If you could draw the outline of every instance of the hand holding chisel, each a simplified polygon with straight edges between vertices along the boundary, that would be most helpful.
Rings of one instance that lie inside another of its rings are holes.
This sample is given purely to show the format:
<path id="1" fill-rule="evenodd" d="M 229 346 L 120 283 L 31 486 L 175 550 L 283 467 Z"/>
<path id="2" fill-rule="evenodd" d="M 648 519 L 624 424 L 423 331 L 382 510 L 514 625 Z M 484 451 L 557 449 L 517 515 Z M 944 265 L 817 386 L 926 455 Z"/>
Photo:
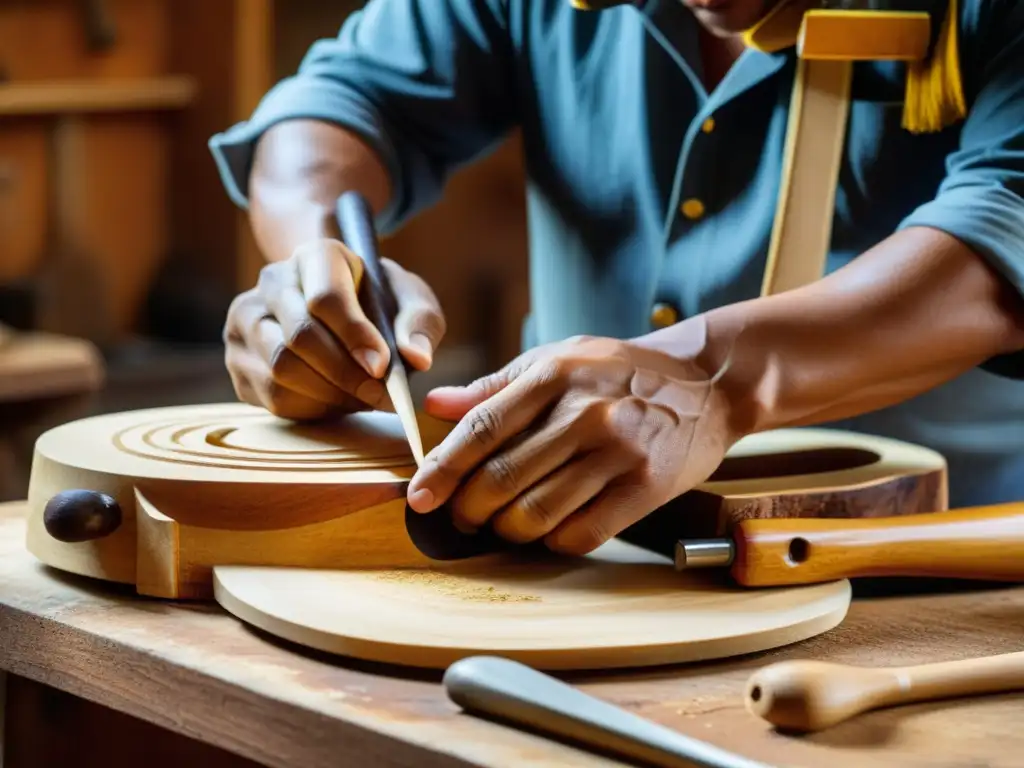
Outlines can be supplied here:
<path id="1" fill-rule="evenodd" d="M 337 205 L 338 223 L 346 244 L 362 261 L 366 269 L 366 278 L 359 292 L 364 298 L 365 305 L 371 320 L 383 337 L 388 348 L 390 357 L 385 376 L 387 390 L 408 439 L 417 465 L 423 462 L 423 447 L 414 404 L 410 393 L 405 361 L 400 352 L 396 339 L 394 325 L 399 309 L 389 278 L 380 261 L 371 208 L 362 196 L 350 191 L 340 198 Z"/>

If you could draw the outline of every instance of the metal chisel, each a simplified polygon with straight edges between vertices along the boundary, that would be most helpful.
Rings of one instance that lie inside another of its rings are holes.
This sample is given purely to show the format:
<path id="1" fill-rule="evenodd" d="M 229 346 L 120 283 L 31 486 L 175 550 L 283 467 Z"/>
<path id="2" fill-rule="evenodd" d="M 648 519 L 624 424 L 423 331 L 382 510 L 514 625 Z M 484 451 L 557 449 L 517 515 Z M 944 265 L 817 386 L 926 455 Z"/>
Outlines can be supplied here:
<path id="1" fill-rule="evenodd" d="M 447 669 L 442 682 L 449 698 L 468 712 L 508 722 L 586 746 L 600 752 L 612 753 L 644 764 L 672 768 L 770 768 L 765 764 L 742 756 L 661 725 L 587 694 L 575 687 L 518 662 L 499 657 L 473 656 L 457 661 Z"/>
<path id="2" fill-rule="evenodd" d="M 404 361 L 398 349 L 394 329 L 394 321 L 398 311 L 398 304 L 379 256 L 372 210 L 363 196 L 356 192 L 346 192 L 337 201 L 337 218 L 343 241 L 364 263 L 366 271 L 365 305 L 371 320 L 383 336 L 390 352 L 390 358 L 385 380 L 386 389 L 402 425 L 417 465 L 421 466 L 424 458 L 423 444 Z"/>

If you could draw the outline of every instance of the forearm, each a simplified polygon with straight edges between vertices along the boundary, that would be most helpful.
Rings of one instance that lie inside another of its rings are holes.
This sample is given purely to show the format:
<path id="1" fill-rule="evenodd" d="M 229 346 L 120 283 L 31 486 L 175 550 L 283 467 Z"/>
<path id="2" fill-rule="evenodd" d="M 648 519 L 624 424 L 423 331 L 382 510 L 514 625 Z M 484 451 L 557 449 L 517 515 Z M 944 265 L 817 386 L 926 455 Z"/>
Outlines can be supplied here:
<path id="1" fill-rule="evenodd" d="M 392 193 L 391 181 L 382 160 L 355 134 L 336 125 L 312 120 L 292 120 L 275 125 L 264 134 L 256 148 L 249 184 L 249 217 L 256 241 L 268 262 L 287 259 L 298 245 L 320 238 L 337 236 L 334 220 L 334 203 L 343 192 L 355 190 L 364 195 L 376 214 L 386 207 Z"/>
<path id="2" fill-rule="evenodd" d="M 1024 348 L 1024 315 L 1020 298 L 982 259 L 945 233 L 918 227 L 898 233 L 819 282 L 790 292 L 722 307 L 639 339 L 638 343 L 697 360 L 732 405 L 737 434 L 824 422 L 871 412 L 909 399 L 960 375 L 991 357 Z"/>

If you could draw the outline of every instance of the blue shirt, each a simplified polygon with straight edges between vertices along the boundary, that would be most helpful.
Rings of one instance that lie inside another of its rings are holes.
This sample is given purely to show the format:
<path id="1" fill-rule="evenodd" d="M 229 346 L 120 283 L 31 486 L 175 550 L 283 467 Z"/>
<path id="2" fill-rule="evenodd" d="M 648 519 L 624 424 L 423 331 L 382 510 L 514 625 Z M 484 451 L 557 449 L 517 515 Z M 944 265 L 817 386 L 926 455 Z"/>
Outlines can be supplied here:
<path id="1" fill-rule="evenodd" d="M 385 233 L 437 200 L 451 171 L 491 150 L 515 126 L 523 132 L 528 181 L 531 311 L 523 337 L 527 347 L 581 333 L 626 338 L 648 333 L 652 306 L 667 301 L 685 316 L 759 295 L 775 210 L 796 56 L 792 48 L 772 54 L 747 49 L 712 94 L 702 86 L 697 21 L 679 0 L 650 0 L 597 12 L 576 11 L 567 0 L 372 0 L 344 22 L 337 37 L 314 43 L 297 73 L 271 89 L 249 120 L 214 137 L 210 144 L 230 196 L 243 207 L 254 142 L 274 122 L 297 117 L 326 119 L 355 130 L 380 152 L 392 171 L 397 193 L 378 223 Z M 856 64 L 850 122 L 837 195 L 829 270 L 839 267 L 904 226 L 926 225 L 947 231 L 970 245 L 1024 292 L 1024 3 L 1019 0 L 960 0 L 959 22 L 961 63 L 970 112 L 965 121 L 936 134 L 912 135 L 901 128 L 904 69 L 897 61 Z M 832 426 L 890 436 L 935 448 L 949 460 L 952 505 L 1024 499 L 1024 382 L 980 367 L 907 403 Z M 683 203 L 692 199 L 704 204 L 700 217 L 687 217 Z"/>

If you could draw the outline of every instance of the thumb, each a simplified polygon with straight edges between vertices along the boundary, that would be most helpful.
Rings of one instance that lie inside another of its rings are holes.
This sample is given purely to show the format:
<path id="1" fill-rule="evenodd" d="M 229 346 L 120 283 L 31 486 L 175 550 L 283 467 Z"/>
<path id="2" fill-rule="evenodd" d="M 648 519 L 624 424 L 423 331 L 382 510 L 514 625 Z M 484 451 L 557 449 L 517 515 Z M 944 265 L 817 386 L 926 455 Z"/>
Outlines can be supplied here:
<path id="1" fill-rule="evenodd" d="M 428 414 L 443 421 L 459 421 L 471 410 L 509 386 L 525 369 L 527 361 L 524 356 L 520 356 L 498 371 L 477 379 L 465 386 L 438 387 L 430 391 L 425 398 L 424 407 Z"/>
<path id="2" fill-rule="evenodd" d="M 442 309 L 434 293 L 423 279 L 392 262 L 383 259 L 398 306 L 398 313 L 394 321 L 395 341 L 402 356 L 419 371 L 428 370 L 432 365 L 434 354 L 446 332 L 446 323 Z"/>

